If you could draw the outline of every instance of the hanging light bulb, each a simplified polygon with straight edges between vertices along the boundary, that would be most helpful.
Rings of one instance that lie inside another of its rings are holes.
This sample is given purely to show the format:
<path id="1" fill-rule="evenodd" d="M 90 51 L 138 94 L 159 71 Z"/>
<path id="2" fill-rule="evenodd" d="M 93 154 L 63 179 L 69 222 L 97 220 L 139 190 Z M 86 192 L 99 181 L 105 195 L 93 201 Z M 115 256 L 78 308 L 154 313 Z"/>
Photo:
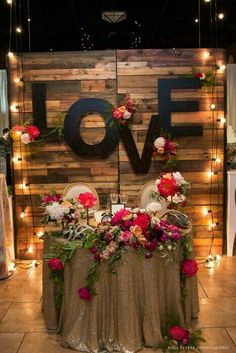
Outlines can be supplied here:
<path id="1" fill-rule="evenodd" d="M 19 108 L 19 104 L 18 106 L 17 103 L 13 102 L 10 106 L 11 113 L 12 112 L 17 112 Z"/>
<path id="2" fill-rule="evenodd" d="M 7 4 L 12 5 L 12 0 L 6 0 Z"/>
<path id="3" fill-rule="evenodd" d="M 197 23 L 199 22 L 199 19 L 197 18 L 195 18 L 194 22 Z"/>
<path id="4" fill-rule="evenodd" d="M 210 0 L 205 0 L 206 3 L 212 1 Z"/>
<path id="5" fill-rule="evenodd" d="M 209 211 L 206 207 L 203 207 L 202 212 L 204 216 L 206 216 L 210 213 L 210 209 Z"/>
<path id="6" fill-rule="evenodd" d="M 14 53 L 10 51 L 8 53 L 8 57 L 11 58 L 15 57 L 14 56 Z"/>
<path id="7" fill-rule="evenodd" d="M 22 158 L 18 157 L 13 157 L 12 160 L 12 162 L 16 163 L 20 163 L 18 162 L 22 161 Z"/>
<path id="8" fill-rule="evenodd" d="M 204 52 L 203 54 L 203 58 L 205 59 L 209 59 L 208 58 L 210 55 L 210 53 L 208 52 Z"/>
<path id="9" fill-rule="evenodd" d="M 218 121 L 221 125 L 222 124 L 226 123 L 226 119 L 224 117 L 220 117 L 222 118 L 217 119 L 217 123 Z"/>
<path id="10" fill-rule="evenodd" d="M 210 108 L 211 110 L 215 110 L 216 109 L 216 105 L 213 103 L 211 103 Z"/>
<path id="11" fill-rule="evenodd" d="M 21 219 L 25 218 L 25 211 L 23 209 L 22 212 L 20 214 L 20 218 L 23 218 Z"/>
<path id="12" fill-rule="evenodd" d="M 21 186 L 21 188 L 25 190 L 26 189 L 30 186 L 29 185 L 28 183 L 22 183 Z"/>
<path id="13" fill-rule="evenodd" d="M 224 19 L 224 14 L 223 13 L 219 13 L 218 16 L 218 17 L 220 20 Z"/>
<path id="14" fill-rule="evenodd" d="M 44 235 L 44 231 L 40 230 L 42 231 L 37 232 L 36 234 L 38 238 L 42 238 Z"/>
<path id="15" fill-rule="evenodd" d="M 17 28 L 16 26 L 16 31 L 17 33 L 21 33 L 22 31 L 21 27 L 19 25 Z"/>

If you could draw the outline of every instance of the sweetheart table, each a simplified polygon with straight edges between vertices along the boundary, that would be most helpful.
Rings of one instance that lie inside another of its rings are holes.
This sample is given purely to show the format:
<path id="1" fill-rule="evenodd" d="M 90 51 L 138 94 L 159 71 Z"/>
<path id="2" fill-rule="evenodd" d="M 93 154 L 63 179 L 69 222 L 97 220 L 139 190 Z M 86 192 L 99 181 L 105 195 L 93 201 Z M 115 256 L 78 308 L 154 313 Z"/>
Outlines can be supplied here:
<path id="1" fill-rule="evenodd" d="M 176 248 L 176 263 L 165 263 L 165 259 L 161 257 L 157 251 L 150 260 L 140 256 L 130 247 L 122 256 L 122 260 L 117 263 L 116 274 L 108 272 L 106 263 L 101 265 L 101 274 L 96 286 L 97 295 L 93 297 L 91 301 L 84 301 L 78 297 L 78 288 L 83 287 L 88 267 L 91 263 L 91 253 L 85 249 L 76 250 L 70 262 L 65 265 L 64 274 L 64 292 L 61 310 L 57 311 L 54 300 L 55 288 L 53 283 L 49 278 L 49 266 L 44 260 L 43 281 L 43 308 L 46 326 L 48 330 L 55 330 L 62 335 L 62 345 L 83 352 L 97 352 L 103 350 L 125 352 L 137 352 L 144 346 L 155 347 L 162 339 L 161 330 L 171 318 L 178 317 L 179 325 L 191 326 L 192 320 L 197 318 L 199 310 L 197 283 L 196 277 L 186 278 L 185 284 L 188 294 L 184 300 L 181 299 L 181 286 L 179 269 L 180 251 Z M 67 241 L 62 238 L 56 239 L 51 235 L 46 235 L 44 242 L 44 254 L 50 253 L 50 246 L 55 241 Z"/>

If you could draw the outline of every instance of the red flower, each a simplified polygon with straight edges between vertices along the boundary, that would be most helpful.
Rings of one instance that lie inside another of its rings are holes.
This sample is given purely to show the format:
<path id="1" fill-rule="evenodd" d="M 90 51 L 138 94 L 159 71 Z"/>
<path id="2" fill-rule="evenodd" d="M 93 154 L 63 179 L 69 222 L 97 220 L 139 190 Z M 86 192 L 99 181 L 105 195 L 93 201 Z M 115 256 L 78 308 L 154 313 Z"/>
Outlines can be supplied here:
<path id="1" fill-rule="evenodd" d="M 42 202 L 46 204 L 50 204 L 52 202 L 59 202 L 61 199 L 61 195 L 57 194 L 53 195 L 47 194 L 45 194 L 42 199 Z"/>
<path id="2" fill-rule="evenodd" d="M 79 194 L 78 199 L 81 204 L 82 204 L 85 209 L 91 208 L 92 207 L 96 205 L 97 198 L 91 193 L 89 192 L 86 192 Z"/>
<path id="3" fill-rule="evenodd" d="M 51 258 L 48 263 L 50 268 L 53 270 L 59 271 L 63 269 L 63 265 L 60 259 L 58 258 Z"/>
<path id="4" fill-rule="evenodd" d="M 177 191 L 178 191 L 178 187 L 174 178 L 168 179 L 170 178 L 165 178 L 163 177 L 160 181 L 160 182 L 157 186 L 158 189 L 161 195 L 161 196 L 166 197 L 170 196 L 174 196 Z"/>
<path id="5" fill-rule="evenodd" d="M 195 77 L 200 79 L 200 78 L 204 77 L 204 74 L 200 72 L 196 72 L 198 73 L 195 73 L 194 77 L 195 75 Z"/>
<path id="6" fill-rule="evenodd" d="M 150 216 L 147 214 L 143 213 L 139 213 L 133 222 L 133 225 L 137 225 L 140 226 L 143 232 L 144 235 L 147 231 L 148 227 L 150 223 Z"/>
<path id="7" fill-rule="evenodd" d="M 32 125 L 28 125 L 30 126 L 27 126 L 27 133 L 29 134 L 31 142 L 32 141 L 34 141 L 36 137 L 37 138 L 40 134 L 40 133 L 39 129 L 36 126 Z"/>
<path id="8" fill-rule="evenodd" d="M 122 221 L 125 216 L 130 215 L 131 215 L 131 212 L 125 209 L 120 209 L 122 210 L 116 211 L 111 220 L 111 224 L 113 225 L 117 225 Z"/>
<path id="9" fill-rule="evenodd" d="M 115 108 L 113 111 L 112 115 L 114 116 L 112 117 L 118 120 L 121 120 L 123 116 L 123 112 L 122 114 L 118 109 L 119 108 Z"/>
<path id="10" fill-rule="evenodd" d="M 91 300 L 91 295 L 89 289 L 90 288 L 85 287 L 81 287 L 80 289 L 79 287 L 78 293 L 80 298 L 84 300 L 89 301 Z"/>
<path id="11" fill-rule="evenodd" d="M 146 242 L 144 246 L 145 246 L 146 249 L 151 252 L 155 251 L 157 246 L 157 240 L 153 240 L 153 241 Z"/>
<path id="12" fill-rule="evenodd" d="M 180 326 L 174 326 L 169 329 L 169 333 L 172 339 L 173 339 L 177 341 L 182 341 L 182 340 L 187 338 L 189 336 L 189 332 L 184 328 Z"/>
<path id="13" fill-rule="evenodd" d="M 181 272 L 184 276 L 188 277 L 192 277 L 193 276 L 197 273 L 198 269 L 198 266 L 196 261 L 192 259 L 187 259 L 183 261 L 182 260 L 181 267 Z"/>

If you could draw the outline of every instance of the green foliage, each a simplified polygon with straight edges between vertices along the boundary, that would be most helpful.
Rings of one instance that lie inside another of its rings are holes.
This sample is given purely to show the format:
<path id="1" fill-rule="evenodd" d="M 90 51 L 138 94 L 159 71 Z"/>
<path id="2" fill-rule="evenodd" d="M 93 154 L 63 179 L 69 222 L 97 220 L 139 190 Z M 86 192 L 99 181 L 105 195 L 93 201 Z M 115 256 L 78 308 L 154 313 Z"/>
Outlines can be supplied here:
<path id="1" fill-rule="evenodd" d="M 206 87 L 210 87 L 215 86 L 215 75 L 213 71 L 209 70 L 205 72 L 201 72 L 199 69 L 195 67 L 192 67 L 192 76 L 197 79 L 199 79 L 195 77 L 196 74 L 200 72 L 203 74 L 205 74 L 205 79 L 203 80 L 201 80 L 202 86 Z"/>

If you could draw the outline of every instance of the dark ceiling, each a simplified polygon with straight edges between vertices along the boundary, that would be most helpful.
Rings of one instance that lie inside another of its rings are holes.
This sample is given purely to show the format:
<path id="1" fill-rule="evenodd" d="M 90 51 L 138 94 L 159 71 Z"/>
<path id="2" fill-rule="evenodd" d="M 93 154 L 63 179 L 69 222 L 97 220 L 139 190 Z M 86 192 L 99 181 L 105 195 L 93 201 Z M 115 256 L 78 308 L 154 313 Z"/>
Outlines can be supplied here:
<path id="1" fill-rule="evenodd" d="M 15 5 L 13 0 L 12 11 L 12 32 L 11 51 L 28 51 L 28 42 L 27 1 L 29 1 L 30 8 L 31 46 L 31 51 L 48 51 L 91 50 L 122 48 L 170 48 L 175 47 L 184 48 L 199 47 L 199 38 L 198 34 L 199 24 L 194 21 L 198 17 L 198 9 L 199 3 L 201 8 L 201 47 L 211 47 L 215 46 L 226 48 L 236 42 L 236 0 L 212 0 L 208 3 L 203 0 L 178 0 L 134 1 L 88 0 L 84 1 L 76 0 L 16 0 Z M 9 44 L 9 17 L 10 7 L 5 0 L 0 1 L 0 51 L 5 54 L 8 50 Z M 116 24 L 107 23 L 101 19 L 101 10 L 127 10 L 127 20 Z M 218 12 L 223 12 L 225 16 L 223 20 L 214 21 Z M 21 23 L 22 27 L 22 33 L 17 35 L 14 28 Z"/>

